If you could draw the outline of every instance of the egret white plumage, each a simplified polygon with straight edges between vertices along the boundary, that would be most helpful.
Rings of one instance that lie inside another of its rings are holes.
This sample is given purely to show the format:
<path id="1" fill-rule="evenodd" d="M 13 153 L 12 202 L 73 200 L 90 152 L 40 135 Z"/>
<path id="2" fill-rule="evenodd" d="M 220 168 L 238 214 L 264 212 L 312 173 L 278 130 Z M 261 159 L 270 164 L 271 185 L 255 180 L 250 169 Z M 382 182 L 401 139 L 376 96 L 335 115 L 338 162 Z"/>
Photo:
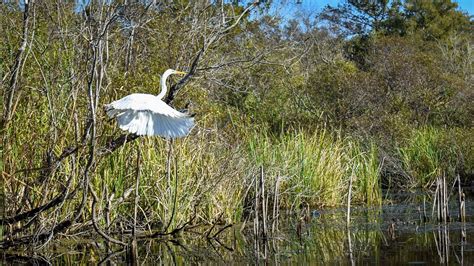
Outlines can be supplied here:
<path id="1" fill-rule="evenodd" d="M 172 138 L 183 137 L 188 135 L 194 124 L 194 119 L 188 115 L 180 112 L 174 109 L 161 100 L 167 94 L 167 88 L 166 81 L 169 76 L 173 74 L 187 74 L 183 72 L 169 69 L 163 73 L 160 81 L 161 87 L 161 91 L 157 96 L 149 94 L 137 93 L 131 94 L 109 104 L 105 106 L 107 114 L 111 117 L 116 117 L 117 123 L 121 129 L 138 135 L 155 136 L 159 136 L 167 138 Z"/>

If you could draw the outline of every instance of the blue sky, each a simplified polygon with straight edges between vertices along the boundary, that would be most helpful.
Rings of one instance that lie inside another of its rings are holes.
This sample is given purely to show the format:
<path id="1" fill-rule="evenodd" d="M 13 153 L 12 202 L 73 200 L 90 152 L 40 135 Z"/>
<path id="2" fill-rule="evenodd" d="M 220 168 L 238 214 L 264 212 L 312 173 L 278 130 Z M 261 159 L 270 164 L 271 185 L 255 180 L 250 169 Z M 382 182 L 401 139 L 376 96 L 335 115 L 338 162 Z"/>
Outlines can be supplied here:
<path id="1" fill-rule="evenodd" d="M 320 10 L 325 6 L 329 4 L 330 5 L 335 6 L 339 3 L 343 1 L 341 0 L 301 0 L 301 9 L 308 10 Z M 473 17 L 474 13 L 474 0 L 454 0 L 454 2 L 458 3 L 459 9 L 466 12 Z"/>
<path id="2" fill-rule="evenodd" d="M 473 16 L 474 14 L 474 1 L 472 0 L 458 0 L 454 2 L 457 2 L 458 4 L 460 9 L 467 12 L 469 15 Z"/>

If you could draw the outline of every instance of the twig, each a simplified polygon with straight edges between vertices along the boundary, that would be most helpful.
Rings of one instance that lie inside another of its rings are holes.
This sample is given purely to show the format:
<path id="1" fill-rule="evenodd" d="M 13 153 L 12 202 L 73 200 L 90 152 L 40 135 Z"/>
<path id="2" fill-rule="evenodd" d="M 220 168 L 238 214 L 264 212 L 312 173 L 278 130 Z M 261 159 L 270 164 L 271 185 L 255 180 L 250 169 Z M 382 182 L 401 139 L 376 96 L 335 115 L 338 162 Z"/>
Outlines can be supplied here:
<path id="1" fill-rule="evenodd" d="M 260 189 L 262 216 L 262 237 L 265 238 L 267 237 L 267 222 L 266 224 L 267 216 L 267 210 L 265 192 L 264 170 L 263 166 L 262 165 L 260 168 Z"/>
<path id="2" fill-rule="evenodd" d="M 438 180 L 436 183 L 436 191 L 435 189 L 433 204 L 432 208 L 432 212 L 431 216 L 433 220 L 434 217 L 434 213 L 436 208 L 438 193 L 439 187 Z M 438 221 L 439 219 L 439 211 L 438 213 Z"/>
<path id="3" fill-rule="evenodd" d="M 26 49 L 28 41 L 29 28 L 30 14 L 30 8 L 34 6 L 34 0 L 32 1 L 24 1 L 23 22 L 22 30 L 23 32 L 20 46 L 17 52 L 15 62 L 13 67 L 7 96 L 5 110 L 4 108 L 3 121 L 2 128 L 6 127 L 10 120 L 12 116 L 13 104 L 14 94 L 17 89 L 19 76 L 21 76 L 21 66 L 23 62 L 24 58 L 24 53 Z"/>
<path id="4" fill-rule="evenodd" d="M 137 237 L 139 238 L 154 238 L 162 236 L 173 235 L 174 235 L 183 230 L 189 224 L 193 222 L 196 216 L 193 216 L 190 220 L 186 222 L 181 226 L 174 229 L 170 232 L 156 232 L 152 234 L 148 234 L 140 236 Z"/>
<path id="5" fill-rule="evenodd" d="M 281 176 L 277 175 L 276 180 L 274 192 L 273 214 L 272 220 L 273 218 L 272 225 L 272 234 L 275 234 L 276 230 L 278 230 L 279 210 L 279 189 L 280 177 Z"/>
<path id="6" fill-rule="evenodd" d="M 347 211 L 346 224 L 348 228 L 350 225 L 350 218 L 351 206 L 352 188 L 353 178 L 353 174 L 350 175 L 350 176 L 348 192 L 347 205 Z"/>
<path id="7" fill-rule="evenodd" d="M 259 211 L 259 195 L 260 191 L 259 187 L 259 183 L 257 179 L 257 177 L 255 177 L 255 188 L 254 207 L 254 216 L 255 214 L 254 221 L 254 229 L 255 239 L 257 242 L 259 231 Z"/>

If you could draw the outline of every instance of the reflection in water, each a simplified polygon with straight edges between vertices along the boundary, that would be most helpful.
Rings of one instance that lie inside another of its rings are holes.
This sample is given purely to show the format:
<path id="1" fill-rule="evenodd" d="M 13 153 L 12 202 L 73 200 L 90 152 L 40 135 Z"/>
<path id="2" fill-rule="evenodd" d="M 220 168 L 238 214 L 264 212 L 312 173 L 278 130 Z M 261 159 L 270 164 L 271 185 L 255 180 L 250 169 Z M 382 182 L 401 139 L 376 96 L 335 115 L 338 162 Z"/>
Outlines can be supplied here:
<path id="1" fill-rule="evenodd" d="M 126 249 L 125 248 L 121 248 L 121 249 L 107 253 L 107 255 L 97 264 L 100 265 L 106 265 L 116 257 L 120 255 L 126 251 Z"/>
<path id="2" fill-rule="evenodd" d="M 310 219 L 301 219 L 289 216 L 280 219 L 280 231 L 276 236 L 264 238 L 254 236 L 253 229 L 248 226 L 241 230 L 242 225 L 236 225 L 221 232 L 215 237 L 206 237 L 206 229 L 194 231 L 190 230 L 183 234 L 181 238 L 141 240 L 127 249 L 122 249 L 117 246 L 109 246 L 101 241 L 74 240 L 50 245 L 45 249 L 36 252 L 20 251 L 8 251 L 3 258 L 5 263 L 48 264 L 94 264 L 107 265 L 128 263 L 134 265 L 163 264 L 185 264 L 212 263 L 221 264 L 227 262 L 254 264 L 260 263 L 277 264 L 348 264 L 352 265 L 367 264 L 406 264 L 410 263 L 474 265 L 474 245 L 466 241 L 474 238 L 474 226 L 472 217 L 473 205 L 466 202 L 466 223 L 454 222 L 439 224 L 435 221 L 425 221 L 416 204 L 404 204 L 385 206 L 381 208 L 353 208 L 350 228 L 346 224 L 345 209 L 337 209 L 321 211 Z M 453 218 L 458 210 L 450 210 Z M 214 229 L 218 232 L 223 227 Z"/>
<path id="3" fill-rule="evenodd" d="M 448 264 L 449 262 L 449 233 L 447 229 L 448 226 L 445 224 L 443 225 L 439 225 L 438 227 L 437 234 L 434 233 L 436 232 L 432 232 L 436 235 L 434 237 L 439 258 L 440 263 L 444 263 Z"/>
<path id="4" fill-rule="evenodd" d="M 351 231 L 349 226 L 347 226 L 347 235 L 348 249 L 349 255 L 350 265 L 355 265 L 355 261 L 353 253 L 352 243 L 351 238 Z"/>

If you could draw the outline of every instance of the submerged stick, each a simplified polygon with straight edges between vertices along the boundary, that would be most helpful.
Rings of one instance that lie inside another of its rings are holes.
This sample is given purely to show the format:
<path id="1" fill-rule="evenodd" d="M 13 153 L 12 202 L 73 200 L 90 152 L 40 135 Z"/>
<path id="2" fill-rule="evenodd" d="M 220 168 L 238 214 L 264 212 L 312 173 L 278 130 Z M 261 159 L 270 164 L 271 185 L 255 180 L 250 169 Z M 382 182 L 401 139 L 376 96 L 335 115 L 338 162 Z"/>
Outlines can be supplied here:
<path id="1" fill-rule="evenodd" d="M 349 256 L 350 264 L 351 266 L 355 266 L 356 264 L 354 259 L 352 243 L 351 238 L 351 232 L 349 227 L 348 226 L 346 231 L 348 244 L 349 252 Z"/>
<path id="2" fill-rule="evenodd" d="M 464 199 L 464 194 L 461 187 L 461 183 L 459 174 L 458 174 L 456 179 L 458 184 L 458 200 L 459 214 L 458 218 L 459 222 L 465 222 L 465 212 L 464 208 L 465 204 Z"/>
<path id="3" fill-rule="evenodd" d="M 447 193 L 446 183 L 443 174 L 442 180 L 441 178 L 442 185 L 443 191 L 442 189 L 443 195 L 442 209 L 443 219 L 443 223 L 446 223 L 447 219 L 446 203 Z"/>
<path id="4" fill-rule="evenodd" d="M 449 253 L 450 243 L 449 232 L 446 225 L 443 226 L 444 234 L 444 244 L 445 242 L 444 246 L 445 250 L 446 264 L 450 265 L 449 264 Z"/>
<path id="5" fill-rule="evenodd" d="M 443 190 L 440 178 L 439 176 L 437 179 L 437 186 L 438 186 L 437 190 L 438 194 L 437 201 L 437 205 L 438 215 L 437 213 L 438 218 L 438 222 L 441 222 L 442 220 L 442 197 L 443 193 L 442 192 Z"/>
<path id="6" fill-rule="evenodd" d="M 132 266 L 139 265 L 138 261 L 138 257 L 137 242 L 136 238 L 133 238 L 131 244 L 128 248 L 129 248 L 129 256 L 127 256 L 127 264 Z"/>

